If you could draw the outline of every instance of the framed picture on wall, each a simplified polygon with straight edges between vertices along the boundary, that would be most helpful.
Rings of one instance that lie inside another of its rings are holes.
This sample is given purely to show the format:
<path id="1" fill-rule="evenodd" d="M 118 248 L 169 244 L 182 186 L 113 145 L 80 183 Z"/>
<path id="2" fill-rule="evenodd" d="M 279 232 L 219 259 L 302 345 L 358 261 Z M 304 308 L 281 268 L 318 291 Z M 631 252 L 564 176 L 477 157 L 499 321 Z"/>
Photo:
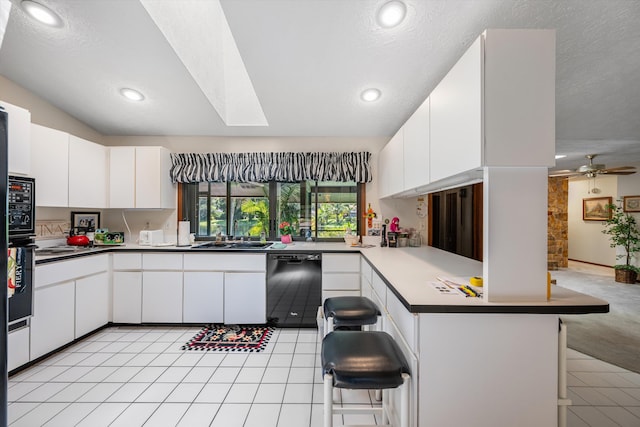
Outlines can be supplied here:
<path id="1" fill-rule="evenodd" d="M 635 195 L 637 196 L 624 196 L 623 199 L 623 211 L 626 212 L 640 212 L 640 195 Z"/>
<path id="2" fill-rule="evenodd" d="M 612 197 L 597 197 L 595 198 L 587 198 L 583 199 L 583 220 L 588 221 L 604 221 L 610 219 L 612 214 L 611 210 L 606 206 L 612 203 Z"/>
<path id="3" fill-rule="evenodd" d="M 86 229 L 86 231 L 94 231 L 98 228 L 100 228 L 100 212 L 71 212 L 71 227 L 80 227 Z"/>

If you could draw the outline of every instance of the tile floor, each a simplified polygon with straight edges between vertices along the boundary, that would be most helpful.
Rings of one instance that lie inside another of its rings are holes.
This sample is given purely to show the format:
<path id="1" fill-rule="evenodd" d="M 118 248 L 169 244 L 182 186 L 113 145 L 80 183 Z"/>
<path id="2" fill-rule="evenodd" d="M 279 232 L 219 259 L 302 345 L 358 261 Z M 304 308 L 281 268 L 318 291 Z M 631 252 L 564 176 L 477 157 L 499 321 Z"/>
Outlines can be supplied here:
<path id="1" fill-rule="evenodd" d="M 322 390 L 318 352 L 320 347 L 316 329 L 280 329 L 275 331 L 264 353 L 193 352 L 180 350 L 181 346 L 197 332 L 198 328 L 115 327 L 103 330 L 9 379 L 9 421 L 11 426 L 142 426 L 287 427 L 322 426 Z M 640 374 L 630 372 L 574 351 L 568 350 L 568 374 L 569 396 L 573 402 L 567 417 L 569 427 L 640 426 Z M 342 403 L 373 403 L 373 398 L 365 391 L 342 393 Z M 374 424 L 374 418 L 368 415 L 336 417 L 336 424 Z"/>
<path id="2" fill-rule="evenodd" d="M 286 427 L 322 426 L 322 381 L 320 371 L 318 335 L 316 329 L 279 329 L 274 332 L 265 350 L 259 353 L 209 352 L 183 351 L 180 347 L 200 329 L 195 327 L 112 327 L 99 332 L 9 379 L 9 422 L 11 426 L 143 426 Z M 367 391 L 351 391 L 341 395 L 342 404 L 375 402 Z M 373 415 L 336 416 L 335 424 L 375 424 Z"/>

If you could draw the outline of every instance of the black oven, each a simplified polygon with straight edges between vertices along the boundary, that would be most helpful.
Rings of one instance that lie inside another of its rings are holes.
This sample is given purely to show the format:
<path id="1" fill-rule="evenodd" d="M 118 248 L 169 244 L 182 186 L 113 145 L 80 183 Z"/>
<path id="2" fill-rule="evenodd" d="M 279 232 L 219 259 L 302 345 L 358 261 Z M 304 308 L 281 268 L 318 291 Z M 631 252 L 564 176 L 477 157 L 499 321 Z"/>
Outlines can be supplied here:
<path id="1" fill-rule="evenodd" d="M 33 178 L 13 176 L 8 176 L 8 195 L 7 218 L 9 235 L 11 239 L 20 238 L 27 238 L 35 235 L 35 181 Z"/>

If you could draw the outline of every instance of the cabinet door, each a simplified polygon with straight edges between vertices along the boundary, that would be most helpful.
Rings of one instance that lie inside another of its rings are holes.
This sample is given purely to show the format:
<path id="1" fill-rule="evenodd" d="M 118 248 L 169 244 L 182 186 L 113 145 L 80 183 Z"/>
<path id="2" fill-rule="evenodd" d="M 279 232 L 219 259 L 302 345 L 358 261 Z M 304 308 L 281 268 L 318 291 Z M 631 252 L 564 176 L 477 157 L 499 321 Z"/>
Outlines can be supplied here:
<path id="1" fill-rule="evenodd" d="M 109 319 L 108 311 L 109 307 L 109 277 L 107 272 L 76 280 L 75 293 L 76 300 L 75 319 L 75 338 L 78 338 L 108 323 Z"/>
<path id="2" fill-rule="evenodd" d="M 182 272 L 168 271 L 144 271 L 143 276 L 142 299 L 142 322 L 159 322 L 182 323 L 183 292 Z"/>
<path id="3" fill-rule="evenodd" d="M 29 362 L 29 352 L 30 330 L 29 326 L 15 330 L 8 333 L 7 354 L 7 367 L 8 371 L 15 369 Z"/>
<path id="4" fill-rule="evenodd" d="M 184 288 L 183 321 L 186 323 L 218 323 L 224 321 L 223 313 L 224 303 L 224 273 L 220 272 L 184 272 Z"/>
<path id="5" fill-rule="evenodd" d="M 135 202 L 136 208 L 176 208 L 176 185 L 171 183 L 169 172 L 170 168 L 170 162 L 169 151 L 163 147 L 135 147 L 136 153 L 135 160 L 136 168 L 135 191 Z"/>
<path id="6" fill-rule="evenodd" d="M 107 175 L 107 165 L 108 151 L 107 147 L 70 135 L 69 140 L 69 207 L 96 208 L 106 208 L 107 183 L 106 181 Z"/>
<path id="7" fill-rule="evenodd" d="M 403 169 L 404 173 L 404 189 L 411 189 L 428 184 L 430 179 L 429 170 L 430 127 L 429 120 L 429 97 L 423 103 L 413 114 L 407 121 L 404 126 L 404 165 Z"/>
<path id="8" fill-rule="evenodd" d="M 127 272 L 113 271 L 113 323 L 128 323 L 139 324 L 142 320 L 142 272 Z"/>
<path id="9" fill-rule="evenodd" d="M 135 208 L 135 147 L 109 147 L 109 208 Z"/>
<path id="10" fill-rule="evenodd" d="M 8 115 L 8 124 L 7 128 L 8 144 L 8 170 L 10 174 L 31 175 L 31 138 L 30 134 L 31 130 L 31 116 L 29 111 L 5 102 L 0 101 L 0 106 L 3 106 Z"/>
<path id="11" fill-rule="evenodd" d="M 71 281 L 40 289 L 34 289 L 34 314 L 31 320 L 31 334 L 30 338 L 31 346 L 31 361 L 74 340 L 75 312 L 74 308 L 75 300 L 74 282 Z"/>
<path id="12" fill-rule="evenodd" d="M 31 175 L 36 179 L 36 206 L 41 207 L 67 207 L 69 203 L 68 195 L 69 179 L 69 159 L 68 155 L 69 145 L 69 134 L 39 125 L 31 124 L 31 142 L 32 146 L 31 155 Z"/>
<path id="13" fill-rule="evenodd" d="M 404 175 L 403 171 L 404 155 L 404 131 L 402 127 L 391 139 L 381 151 L 378 164 L 378 177 L 379 181 L 378 188 L 381 197 L 387 197 L 398 193 L 404 190 Z"/>
<path id="14" fill-rule="evenodd" d="M 265 273 L 225 273 L 224 300 L 224 324 L 262 324 L 266 323 L 266 279 Z"/>
<path id="15" fill-rule="evenodd" d="M 483 127 L 482 119 L 483 49 L 481 36 L 459 60 L 433 91 L 430 96 L 430 125 L 431 129 L 430 154 L 430 170 L 432 182 L 483 166 L 482 165 Z"/>

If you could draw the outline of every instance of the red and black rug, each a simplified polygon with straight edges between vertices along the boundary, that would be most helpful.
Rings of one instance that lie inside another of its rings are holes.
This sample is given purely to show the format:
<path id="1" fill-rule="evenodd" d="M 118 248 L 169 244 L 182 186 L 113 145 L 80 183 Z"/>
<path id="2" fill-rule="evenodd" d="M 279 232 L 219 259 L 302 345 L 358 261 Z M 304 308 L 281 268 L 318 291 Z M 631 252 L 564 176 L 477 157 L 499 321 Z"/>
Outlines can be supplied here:
<path id="1" fill-rule="evenodd" d="M 205 327 L 199 332 L 188 342 L 181 349 L 186 350 L 221 351 L 256 352 L 262 351 L 266 346 L 274 328 L 263 326 L 229 325 L 219 324 L 214 324 Z"/>

